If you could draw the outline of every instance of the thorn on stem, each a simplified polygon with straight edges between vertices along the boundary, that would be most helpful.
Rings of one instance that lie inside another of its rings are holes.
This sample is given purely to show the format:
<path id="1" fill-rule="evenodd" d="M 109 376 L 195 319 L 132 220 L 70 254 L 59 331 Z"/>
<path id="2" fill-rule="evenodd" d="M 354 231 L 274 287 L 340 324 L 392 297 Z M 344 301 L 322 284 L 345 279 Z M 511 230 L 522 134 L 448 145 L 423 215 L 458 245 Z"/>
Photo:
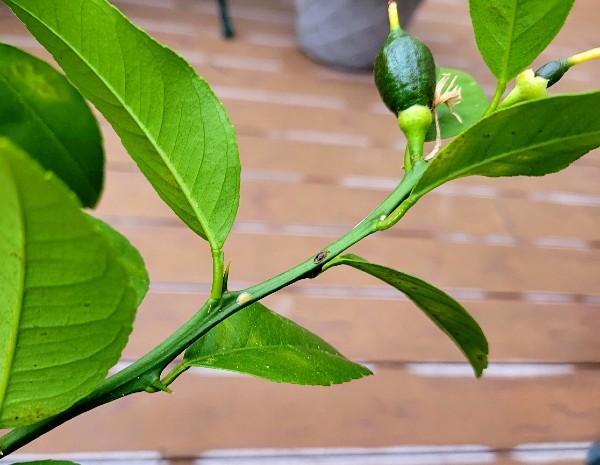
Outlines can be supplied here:
<path id="1" fill-rule="evenodd" d="M 158 379 L 154 381 L 145 389 L 145 392 L 151 393 L 160 392 L 158 391 L 165 392 L 171 394 L 173 391 L 165 384 L 160 380 Z"/>

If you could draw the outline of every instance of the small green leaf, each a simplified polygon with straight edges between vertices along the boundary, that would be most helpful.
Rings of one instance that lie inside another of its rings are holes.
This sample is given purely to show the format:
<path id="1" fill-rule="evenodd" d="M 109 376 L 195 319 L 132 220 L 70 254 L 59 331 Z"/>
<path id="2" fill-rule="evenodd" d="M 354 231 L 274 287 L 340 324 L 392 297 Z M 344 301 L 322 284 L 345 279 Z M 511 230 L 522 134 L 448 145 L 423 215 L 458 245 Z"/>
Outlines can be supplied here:
<path id="1" fill-rule="evenodd" d="M 52 171 L 64 181 L 77 195 L 85 207 L 92 207 L 97 203 L 103 186 L 104 157 L 101 137 L 98 125 L 95 118 L 79 92 L 59 73 L 46 63 L 14 47 L 0 43 L 0 137 L 9 138 L 37 160 L 46 169 Z"/>
<path id="2" fill-rule="evenodd" d="M 0 139 L 0 428 L 27 425 L 62 411 L 92 391 L 105 377 L 109 368 L 117 362 L 129 336 L 136 311 L 148 287 L 148 278 L 141 257 L 126 239 L 106 225 L 82 212 L 76 198 L 55 175 L 43 170 L 36 162 L 6 139 Z"/>
<path id="3" fill-rule="evenodd" d="M 325 385 L 340 384 L 372 374 L 368 369 L 350 361 L 322 339 L 291 321 L 271 311 L 259 303 L 254 303 L 225 320 L 190 347 L 185 354 L 185 363 L 189 366 L 196 366 L 234 371 L 245 373 L 277 382 L 307 385 Z"/>
<path id="4" fill-rule="evenodd" d="M 454 107 L 453 111 L 461 117 L 462 123 L 451 113 L 446 105 L 439 105 L 437 109 L 442 139 L 444 139 L 455 136 L 479 120 L 483 115 L 488 104 L 488 100 L 484 91 L 474 78 L 470 74 L 456 69 L 443 67 L 439 67 L 436 69 L 438 82 L 443 74 L 450 74 L 452 79 L 456 76 L 456 85 L 461 86 L 462 96 L 462 102 Z M 436 137 L 435 125 L 432 125 L 427 135 L 427 141 L 434 141 Z"/>
<path id="5" fill-rule="evenodd" d="M 458 136 L 445 147 L 430 164 L 410 195 L 415 199 L 451 180 L 466 176 L 479 175 L 492 177 L 521 175 L 540 176 L 562 170 L 582 156 L 600 145 L 600 90 L 592 93 L 561 95 L 519 104 L 491 115 Z"/>
<path id="6" fill-rule="evenodd" d="M 470 12 L 475 34 L 476 41 L 484 60 L 492 72 L 500 82 L 507 82 L 530 65 L 533 61 L 547 46 L 561 29 L 573 5 L 574 0 L 470 0 Z"/>
<path id="7" fill-rule="evenodd" d="M 240 165 L 235 133 L 222 105 L 206 82 L 198 76 L 190 65 L 168 48 L 158 43 L 134 25 L 117 9 L 105 0 L 4 0 L 42 45 L 49 51 L 64 70 L 67 76 L 107 119 L 121 138 L 124 146 L 161 197 L 190 228 L 209 241 L 213 248 L 220 249 L 225 241 L 235 219 L 239 203 Z"/>
<path id="8" fill-rule="evenodd" d="M 367 273 L 389 284 L 405 294 L 441 329 L 453 340 L 466 356 L 478 377 L 482 374 L 488 363 L 488 343 L 478 324 L 465 309 L 462 305 L 444 292 L 419 278 L 379 265 L 371 263 L 355 255 L 347 254 L 333 260 L 328 266 L 347 265 Z"/>

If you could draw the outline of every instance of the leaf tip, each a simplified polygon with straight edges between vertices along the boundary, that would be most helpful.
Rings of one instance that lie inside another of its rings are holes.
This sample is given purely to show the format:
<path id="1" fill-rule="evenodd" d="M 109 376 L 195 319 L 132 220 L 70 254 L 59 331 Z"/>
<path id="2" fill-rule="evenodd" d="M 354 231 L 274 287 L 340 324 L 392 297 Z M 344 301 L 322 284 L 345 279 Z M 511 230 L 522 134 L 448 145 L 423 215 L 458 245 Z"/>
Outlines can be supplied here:
<path id="1" fill-rule="evenodd" d="M 472 360 L 471 359 L 471 364 L 475 373 L 476 378 L 478 379 L 482 378 L 484 372 L 488 367 L 488 354 L 483 352 L 474 356 Z"/>

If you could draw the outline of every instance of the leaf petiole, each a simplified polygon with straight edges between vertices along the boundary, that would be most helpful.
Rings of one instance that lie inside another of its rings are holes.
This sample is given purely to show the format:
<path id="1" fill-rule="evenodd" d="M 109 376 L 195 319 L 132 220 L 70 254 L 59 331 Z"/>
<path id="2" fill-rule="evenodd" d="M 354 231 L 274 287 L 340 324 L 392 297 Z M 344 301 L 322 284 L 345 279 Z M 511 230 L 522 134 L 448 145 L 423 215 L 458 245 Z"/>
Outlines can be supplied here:
<path id="1" fill-rule="evenodd" d="M 387 216 L 382 216 L 376 225 L 377 231 L 387 230 L 396 224 L 416 202 L 416 199 L 412 201 L 409 195 L 413 188 L 417 183 L 427 168 L 428 167 L 428 163 L 422 160 L 416 163 L 410 172 L 408 172 L 403 180 L 403 184 L 410 187 L 407 193 L 407 197 Z"/>
<path id="2" fill-rule="evenodd" d="M 211 249 L 213 265 L 212 280 L 210 299 L 212 302 L 216 302 L 220 300 L 223 294 L 224 272 L 224 255 L 221 249 Z"/>
<path id="3" fill-rule="evenodd" d="M 175 366 L 163 379 L 162 377 L 161 383 L 165 386 L 170 386 L 178 377 L 186 372 L 190 367 L 189 363 L 182 361 Z"/>
<path id="4" fill-rule="evenodd" d="M 484 112 L 484 117 L 488 116 L 495 112 L 507 87 L 507 82 L 503 81 L 498 81 L 496 88 L 495 93 L 492 100 L 485 113 Z"/>

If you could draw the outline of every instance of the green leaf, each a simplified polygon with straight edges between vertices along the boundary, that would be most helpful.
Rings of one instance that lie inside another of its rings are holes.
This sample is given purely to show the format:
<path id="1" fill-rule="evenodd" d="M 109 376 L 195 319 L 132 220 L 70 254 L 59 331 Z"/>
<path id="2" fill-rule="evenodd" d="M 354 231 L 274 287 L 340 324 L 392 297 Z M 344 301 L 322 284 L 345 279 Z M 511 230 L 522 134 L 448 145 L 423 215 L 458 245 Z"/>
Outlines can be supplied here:
<path id="1" fill-rule="evenodd" d="M 457 178 L 473 175 L 479 175 L 492 177 L 521 175 L 538 176 L 560 171 L 582 156 L 600 145 L 600 91 L 590 93 L 563 95 L 522 103 L 496 113 L 484 119 L 451 141 L 430 164 L 411 194 L 412 198 L 416 199 L 444 183 Z"/>
<path id="2" fill-rule="evenodd" d="M 117 362 L 129 336 L 137 308 L 148 288 L 148 279 L 143 262 L 137 251 L 122 236 L 102 223 L 82 212 L 76 198 L 55 175 L 44 172 L 39 165 L 6 139 L 0 139 L 0 428 L 27 425 L 64 410 L 94 389 L 105 377 L 109 368 Z"/>
<path id="3" fill-rule="evenodd" d="M 573 5 L 574 0 L 470 0 L 470 12 L 475 34 L 476 41 L 484 60 L 492 72 L 500 82 L 506 83 L 531 64 L 536 57 L 543 51 L 561 29 Z"/>
<path id="4" fill-rule="evenodd" d="M 308 385 L 329 385 L 343 383 L 372 374 L 368 369 L 350 361 L 322 339 L 291 321 L 271 311 L 259 303 L 254 303 L 225 320 L 200 339 L 186 351 L 184 363 L 188 366 L 197 366 L 241 372 L 277 382 Z"/>
<path id="5" fill-rule="evenodd" d="M 106 0 L 4 0 L 42 45 L 49 50 L 74 84 L 102 113 L 120 136 L 125 147 L 161 197 L 190 228 L 209 241 L 213 248 L 221 249 L 236 216 L 239 200 L 240 168 L 235 132 L 221 104 L 209 86 L 180 56 L 158 43 L 134 25 Z"/>
<path id="6" fill-rule="evenodd" d="M 462 306 L 462 305 L 444 292 L 419 278 L 376 264 L 371 263 L 355 255 L 348 254 L 335 259 L 327 266 L 347 265 L 367 273 L 389 284 L 405 294 L 441 329 L 455 342 L 465 355 L 473 367 L 475 374 L 479 377 L 487 366 L 488 358 L 488 343 L 478 324 Z"/>
<path id="7" fill-rule="evenodd" d="M 78 196 L 84 206 L 91 207 L 96 204 L 102 191 L 104 162 L 104 157 L 101 137 L 97 122 L 89 108 L 77 90 L 59 73 L 46 63 L 14 47 L 0 43 L 0 137 L 8 138 L 21 147 L 47 169 L 52 171 L 64 181 Z"/>
<path id="8" fill-rule="evenodd" d="M 438 82 L 443 74 L 450 74 L 452 79 L 456 77 L 456 85 L 461 86 L 462 96 L 462 102 L 454 107 L 454 112 L 458 114 L 462 119 L 462 123 L 457 120 L 451 113 L 446 105 L 439 105 L 437 109 L 441 133 L 443 139 L 455 136 L 476 122 L 483 116 L 488 104 L 488 100 L 484 91 L 474 78 L 470 74 L 456 69 L 443 67 L 438 67 L 436 71 Z M 435 122 L 431 127 L 427 135 L 427 141 L 432 141 L 436 140 Z"/>

